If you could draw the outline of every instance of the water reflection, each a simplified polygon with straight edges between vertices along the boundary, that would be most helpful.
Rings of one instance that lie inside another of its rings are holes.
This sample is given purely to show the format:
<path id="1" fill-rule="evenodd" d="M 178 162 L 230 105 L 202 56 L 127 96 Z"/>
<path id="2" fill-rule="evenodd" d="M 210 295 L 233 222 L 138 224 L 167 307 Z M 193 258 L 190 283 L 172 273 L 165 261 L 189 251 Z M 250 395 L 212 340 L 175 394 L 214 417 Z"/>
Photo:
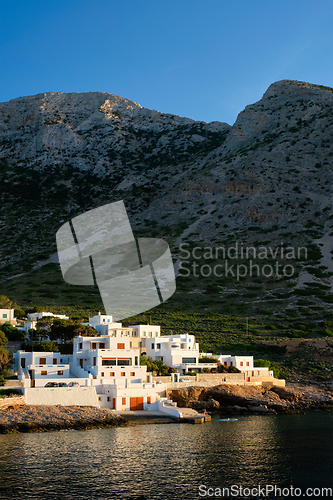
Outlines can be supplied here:
<path id="1" fill-rule="evenodd" d="M 306 415 L 254 416 L 231 422 L 214 421 L 210 424 L 200 425 L 172 424 L 168 425 L 141 425 L 132 427 L 83 431 L 55 432 L 42 434 L 21 434 L 0 436 L 0 498 L 8 499 L 21 498 L 25 500 L 79 500 L 94 499 L 181 500 L 199 498 L 198 489 L 201 484 L 214 487 L 236 484 L 253 487 L 259 484 L 297 485 L 313 487 L 329 486 L 332 444 L 328 439 L 332 429 L 332 415 L 323 411 Z"/>

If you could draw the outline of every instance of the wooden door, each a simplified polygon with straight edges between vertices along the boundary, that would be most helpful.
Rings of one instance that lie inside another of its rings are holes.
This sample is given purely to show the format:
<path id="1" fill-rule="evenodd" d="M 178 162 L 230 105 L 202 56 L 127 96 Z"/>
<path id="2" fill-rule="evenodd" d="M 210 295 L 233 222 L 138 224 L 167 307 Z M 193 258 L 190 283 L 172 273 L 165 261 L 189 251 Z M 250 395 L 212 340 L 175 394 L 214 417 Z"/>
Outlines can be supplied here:
<path id="1" fill-rule="evenodd" d="M 143 397 L 131 397 L 130 400 L 130 410 L 143 410 Z"/>

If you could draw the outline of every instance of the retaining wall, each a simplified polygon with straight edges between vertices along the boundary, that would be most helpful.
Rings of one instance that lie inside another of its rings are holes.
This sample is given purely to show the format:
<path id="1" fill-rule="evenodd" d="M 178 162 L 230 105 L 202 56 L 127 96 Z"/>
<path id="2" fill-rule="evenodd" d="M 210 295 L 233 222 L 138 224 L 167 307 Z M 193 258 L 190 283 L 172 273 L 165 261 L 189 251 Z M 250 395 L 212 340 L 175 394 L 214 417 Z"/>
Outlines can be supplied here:
<path id="1" fill-rule="evenodd" d="M 2 408 L 13 405 L 20 405 L 25 404 L 25 397 L 23 396 L 14 396 L 16 397 L 11 397 L 1 398 L 0 401 L 0 408 Z"/>
<path id="2" fill-rule="evenodd" d="M 99 406 L 96 390 L 94 387 L 57 387 L 53 388 L 25 388 L 25 402 L 29 405 L 46 405 L 77 406 Z"/>

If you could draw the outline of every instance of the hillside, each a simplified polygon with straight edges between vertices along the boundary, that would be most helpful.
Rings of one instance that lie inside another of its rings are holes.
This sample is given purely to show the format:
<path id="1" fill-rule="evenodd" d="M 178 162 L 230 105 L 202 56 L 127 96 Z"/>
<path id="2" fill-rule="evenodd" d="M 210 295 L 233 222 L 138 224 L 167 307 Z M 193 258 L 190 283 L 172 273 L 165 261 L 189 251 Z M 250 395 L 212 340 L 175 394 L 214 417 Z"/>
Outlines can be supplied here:
<path id="1" fill-rule="evenodd" d="M 0 225 L 2 238 L 0 244 L 1 292 L 25 307 L 33 305 L 76 311 L 78 315 L 103 307 L 97 290 L 92 287 L 74 287 L 63 282 L 56 256 L 55 233 L 63 222 L 87 210 L 113 201 L 124 200 L 135 236 L 164 237 L 170 244 L 178 273 L 176 294 L 165 304 L 152 311 L 153 319 L 165 321 L 166 331 L 194 331 L 202 324 L 201 332 L 208 342 L 224 336 L 228 332 L 269 339 L 328 337 L 333 335 L 333 230 L 332 225 L 333 89 L 297 81 L 280 81 L 271 85 L 259 101 L 246 107 L 232 126 L 218 122 L 206 123 L 146 109 L 132 101 L 106 93 L 48 93 L 19 98 L 0 105 L 1 160 L 0 167 Z M 250 260 L 259 267 L 249 276 Z M 235 264 L 234 272 L 224 272 L 226 266 Z M 223 250 L 238 246 L 224 258 Z M 211 332 L 213 314 L 218 320 Z M 247 331 L 245 317 L 250 317 Z"/>

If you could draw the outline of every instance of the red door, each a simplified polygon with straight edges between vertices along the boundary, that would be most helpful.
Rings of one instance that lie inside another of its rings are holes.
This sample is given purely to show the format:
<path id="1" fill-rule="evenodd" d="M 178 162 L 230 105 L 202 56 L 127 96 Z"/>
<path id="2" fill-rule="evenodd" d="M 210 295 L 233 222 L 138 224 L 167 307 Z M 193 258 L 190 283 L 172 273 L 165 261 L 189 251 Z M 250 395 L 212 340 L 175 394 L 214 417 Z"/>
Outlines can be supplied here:
<path id="1" fill-rule="evenodd" d="M 130 400 L 130 410 L 143 410 L 143 397 L 131 397 Z"/>

